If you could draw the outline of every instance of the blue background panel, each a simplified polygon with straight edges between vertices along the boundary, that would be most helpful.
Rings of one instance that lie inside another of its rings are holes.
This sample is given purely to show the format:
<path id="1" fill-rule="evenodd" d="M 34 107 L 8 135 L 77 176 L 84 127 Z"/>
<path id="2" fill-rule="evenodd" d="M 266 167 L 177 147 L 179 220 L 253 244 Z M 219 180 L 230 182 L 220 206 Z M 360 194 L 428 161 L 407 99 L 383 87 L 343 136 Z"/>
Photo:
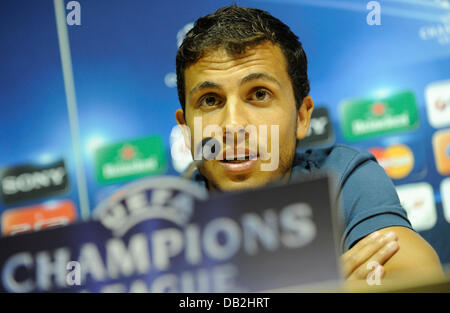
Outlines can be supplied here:
<path id="1" fill-rule="evenodd" d="M 410 144 L 416 156 L 415 174 L 393 183 L 397 185 L 426 181 L 433 186 L 438 218 L 436 226 L 420 233 L 437 251 L 443 263 L 450 263 L 450 223 L 444 218 L 440 185 L 444 177 L 436 171 L 431 138 L 437 130 L 428 124 L 424 89 L 430 83 L 450 78 L 450 32 L 431 35 L 433 29 L 449 25 L 450 7 L 443 5 L 449 1 L 389 0 L 381 1 L 381 25 L 369 26 L 366 21 L 368 1 L 354 0 L 312 0 L 256 1 L 236 1 L 240 5 L 264 9 L 285 22 L 300 38 L 308 57 L 311 95 L 317 104 L 328 109 L 337 143 L 350 144 L 361 149 L 398 143 Z M 232 1 L 157 1 L 81 0 L 81 25 L 68 26 L 79 118 L 82 158 L 84 163 L 90 208 L 95 208 L 100 201 L 119 188 L 121 184 L 105 186 L 98 183 L 95 176 L 94 150 L 97 146 L 155 134 L 161 136 L 166 144 L 167 158 L 170 159 L 170 133 L 175 124 L 174 113 L 179 107 L 177 93 L 173 83 L 177 45 L 177 36 L 186 25 L 224 5 L 230 5 Z M 23 164 L 49 163 L 62 157 L 66 162 L 70 187 L 67 193 L 51 199 L 71 199 L 79 207 L 73 150 L 63 80 L 53 2 L 46 0 L 23 3 L 12 0 L 2 1 L 0 13 L 0 141 L 2 152 L 0 156 L 0 169 Z M 399 133 L 355 143 L 346 142 L 342 135 L 339 114 L 339 105 L 344 99 L 375 98 L 406 89 L 415 94 L 419 111 L 419 127 L 408 132 Z M 0 203 L 0 212 L 16 207 L 41 203 L 41 200 L 10 206 Z M 178 175 L 170 165 L 167 174 Z"/>

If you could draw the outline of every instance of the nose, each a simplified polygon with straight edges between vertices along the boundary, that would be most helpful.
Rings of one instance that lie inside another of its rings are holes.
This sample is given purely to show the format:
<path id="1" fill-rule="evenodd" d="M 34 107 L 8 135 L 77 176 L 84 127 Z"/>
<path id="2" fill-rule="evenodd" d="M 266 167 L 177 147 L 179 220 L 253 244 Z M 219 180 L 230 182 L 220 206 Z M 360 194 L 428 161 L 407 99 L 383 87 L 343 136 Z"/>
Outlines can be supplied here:
<path id="1" fill-rule="evenodd" d="M 234 141 L 234 136 L 237 135 L 237 140 L 241 140 L 245 139 L 245 128 L 248 124 L 247 115 L 245 108 L 245 103 L 241 100 L 237 98 L 229 98 L 227 102 L 223 111 L 224 116 L 223 117 L 222 127 L 224 136 L 224 142 L 230 140 Z M 236 142 L 237 145 L 240 142 Z"/>

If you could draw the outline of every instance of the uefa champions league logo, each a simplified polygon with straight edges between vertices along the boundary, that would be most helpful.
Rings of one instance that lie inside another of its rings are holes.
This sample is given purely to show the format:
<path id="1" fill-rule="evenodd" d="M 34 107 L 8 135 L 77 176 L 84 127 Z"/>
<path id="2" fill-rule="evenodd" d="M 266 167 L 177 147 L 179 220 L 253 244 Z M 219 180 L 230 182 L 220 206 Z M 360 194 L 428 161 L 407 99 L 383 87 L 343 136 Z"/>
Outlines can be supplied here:
<path id="1" fill-rule="evenodd" d="M 207 197 L 207 191 L 189 181 L 173 177 L 155 177 L 141 180 L 132 183 L 117 192 L 98 206 L 94 213 L 96 219 L 100 221 L 103 226 L 111 230 L 115 236 L 122 236 L 135 226 L 145 221 L 152 219 L 160 219 L 172 222 L 180 227 L 185 226 L 191 219 L 193 213 L 194 203 L 195 199 L 204 201 Z"/>

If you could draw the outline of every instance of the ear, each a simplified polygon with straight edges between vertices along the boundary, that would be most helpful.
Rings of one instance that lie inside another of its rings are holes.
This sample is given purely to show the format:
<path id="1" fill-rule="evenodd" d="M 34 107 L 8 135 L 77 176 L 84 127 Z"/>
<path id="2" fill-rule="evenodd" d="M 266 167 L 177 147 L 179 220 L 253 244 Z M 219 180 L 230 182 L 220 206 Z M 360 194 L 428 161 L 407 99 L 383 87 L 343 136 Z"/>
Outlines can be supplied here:
<path id="1" fill-rule="evenodd" d="M 297 130 L 296 134 L 298 140 L 305 138 L 308 132 L 309 128 L 310 121 L 314 106 L 313 99 L 309 96 L 308 96 L 304 98 L 302 103 L 298 112 L 297 121 Z"/>
<path id="2" fill-rule="evenodd" d="M 182 109 L 178 109 L 175 114 L 175 117 L 178 125 L 182 131 L 184 138 L 185 143 L 187 147 L 189 150 L 191 149 L 190 134 L 189 128 L 186 123 L 183 110 Z"/>

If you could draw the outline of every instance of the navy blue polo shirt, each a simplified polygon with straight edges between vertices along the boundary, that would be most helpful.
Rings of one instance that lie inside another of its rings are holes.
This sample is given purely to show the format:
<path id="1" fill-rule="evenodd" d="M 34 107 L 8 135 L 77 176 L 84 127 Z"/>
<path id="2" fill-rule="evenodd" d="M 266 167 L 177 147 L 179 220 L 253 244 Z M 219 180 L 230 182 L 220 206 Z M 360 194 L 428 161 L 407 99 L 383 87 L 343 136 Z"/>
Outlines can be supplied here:
<path id="1" fill-rule="evenodd" d="M 387 175 L 384 170 L 377 162 L 373 155 L 367 152 L 361 152 L 346 145 L 335 145 L 328 148 L 308 150 L 302 153 L 296 153 L 291 174 L 291 179 L 300 176 L 316 175 L 320 172 L 332 173 L 335 183 L 331 193 L 333 199 L 342 212 L 344 221 L 341 233 L 341 240 L 342 248 L 345 252 L 361 239 L 373 232 L 382 228 L 393 226 L 402 226 L 412 229 L 405 210 L 401 205 L 392 181 Z M 204 178 L 197 172 L 193 179 L 205 186 Z"/>

